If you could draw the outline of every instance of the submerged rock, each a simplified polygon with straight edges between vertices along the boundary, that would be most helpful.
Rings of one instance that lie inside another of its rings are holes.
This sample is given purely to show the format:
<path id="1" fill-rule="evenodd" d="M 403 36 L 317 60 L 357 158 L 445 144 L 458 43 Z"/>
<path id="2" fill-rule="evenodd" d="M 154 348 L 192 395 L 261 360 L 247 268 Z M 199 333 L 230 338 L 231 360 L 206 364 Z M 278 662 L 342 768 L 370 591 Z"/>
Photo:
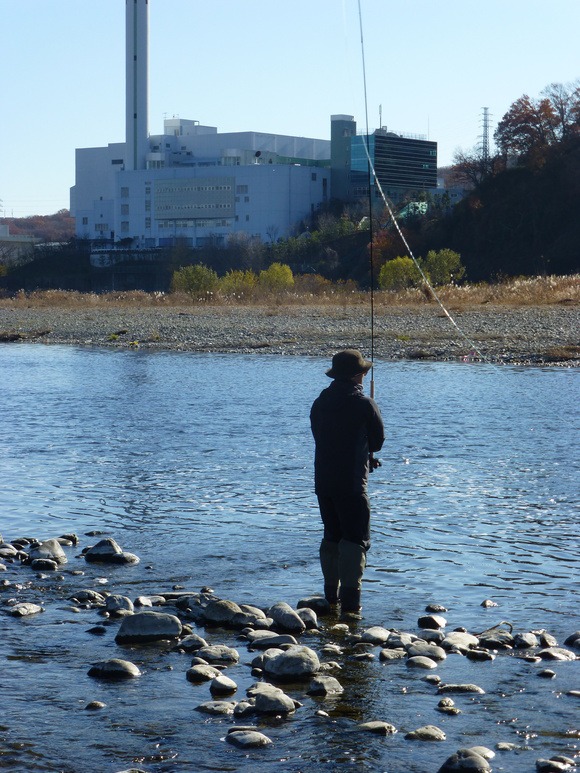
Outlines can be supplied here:
<path id="1" fill-rule="evenodd" d="M 408 740 L 437 741 L 442 741 L 446 740 L 446 735 L 443 730 L 433 725 L 426 725 L 407 733 L 404 737 Z"/>
<path id="2" fill-rule="evenodd" d="M 296 706 L 294 700 L 279 688 L 267 683 L 259 683 L 248 690 L 248 694 L 254 699 L 255 712 L 267 714 L 285 714 L 295 712 Z"/>
<path id="3" fill-rule="evenodd" d="M 389 723 L 382 721 L 369 721 L 367 722 L 361 723 L 357 726 L 362 730 L 381 735 L 390 735 L 394 734 L 398 731 L 395 726 Z"/>
<path id="4" fill-rule="evenodd" d="M 213 715 L 229 715 L 233 714 L 236 703 L 232 702 L 224 701 L 207 701 L 196 707 L 196 710 L 205 713 Z"/>
<path id="5" fill-rule="evenodd" d="M 8 614 L 15 617 L 23 617 L 28 616 L 39 613 L 45 611 L 43 607 L 39 605 L 29 602 L 22 602 L 16 604 L 10 608 Z"/>
<path id="6" fill-rule="evenodd" d="M 317 696 L 338 695 L 343 693 L 344 689 L 336 678 L 328 675 L 318 674 L 313 679 L 308 690 L 309 695 Z"/>
<path id="7" fill-rule="evenodd" d="M 113 680 L 122 680 L 137 677 L 141 675 L 141 671 L 136 665 L 129 661 L 116 658 L 96 663 L 87 671 L 89 676 L 97 678 Z"/>
<path id="8" fill-rule="evenodd" d="M 549 647 L 538 652 L 538 656 L 544 660 L 573 661 L 577 659 L 578 657 L 573 651 L 558 647 Z"/>
<path id="9" fill-rule="evenodd" d="M 108 537 L 102 539 L 84 553 L 85 560 L 88 562 L 97 562 L 117 564 L 134 564 L 139 563 L 139 558 L 132 553 L 124 552 L 113 538 Z"/>
<path id="10" fill-rule="evenodd" d="M 492 770 L 487 760 L 475 751 L 471 749 L 460 749 L 450 756 L 439 769 L 437 773 L 456 773 L 462 771 L 469 771 L 472 773 L 485 773 Z"/>
<path id="11" fill-rule="evenodd" d="M 223 664 L 227 665 L 239 662 L 239 654 L 236 649 L 223 645 L 209 645 L 201 648 L 197 650 L 197 655 L 211 664 Z"/>
<path id="12" fill-rule="evenodd" d="M 264 747 L 272 744 L 272 740 L 262 733 L 256 730 L 237 730 L 233 727 L 226 736 L 226 742 L 243 749 Z"/>

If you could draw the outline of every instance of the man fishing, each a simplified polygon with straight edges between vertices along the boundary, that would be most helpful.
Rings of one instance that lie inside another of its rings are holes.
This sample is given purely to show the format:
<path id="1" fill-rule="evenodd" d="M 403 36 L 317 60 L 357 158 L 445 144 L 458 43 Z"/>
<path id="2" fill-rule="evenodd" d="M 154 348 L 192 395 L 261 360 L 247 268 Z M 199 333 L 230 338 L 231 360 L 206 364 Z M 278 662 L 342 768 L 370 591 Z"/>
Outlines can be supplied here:
<path id="1" fill-rule="evenodd" d="M 346 349 L 334 354 L 331 368 L 325 374 L 334 380 L 313 403 L 310 414 L 311 426 L 315 442 L 315 489 L 325 532 L 320 547 L 320 560 L 324 581 L 324 596 L 331 605 L 340 602 L 342 614 L 357 614 L 361 608 L 361 584 L 370 542 L 370 505 L 367 491 L 368 473 L 381 464 L 374 458 L 373 453 L 380 450 L 384 441 L 384 427 L 379 408 L 373 399 L 364 395 L 362 383 L 364 377 L 372 367 L 372 362 L 366 361 L 358 350 Z"/>

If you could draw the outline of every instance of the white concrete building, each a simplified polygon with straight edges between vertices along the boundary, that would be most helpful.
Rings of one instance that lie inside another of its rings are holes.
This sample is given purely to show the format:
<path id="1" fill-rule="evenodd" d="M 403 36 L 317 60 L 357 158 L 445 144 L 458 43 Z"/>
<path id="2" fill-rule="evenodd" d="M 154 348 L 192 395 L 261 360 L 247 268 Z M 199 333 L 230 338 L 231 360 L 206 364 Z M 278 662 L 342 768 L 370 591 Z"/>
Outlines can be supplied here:
<path id="1" fill-rule="evenodd" d="M 266 241 L 290 235 L 302 219 L 312 214 L 330 195 L 330 141 L 254 132 L 219 133 L 215 127 L 201 125 L 198 121 L 173 118 L 165 120 L 163 135 L 149 136 L 147 129 L 147 56 L 148 10 L 147 0 L 126 0 L 126 140 L 103 148 L 76 149 L 76 184 L 71 190 L 71 214 L 75 217 L 77 237 L 143 247 L 171 246 L 179 238 L 191 246 L 202 246 L 208 242 L 225 243 L 230 234 L 241 232 Z"/>

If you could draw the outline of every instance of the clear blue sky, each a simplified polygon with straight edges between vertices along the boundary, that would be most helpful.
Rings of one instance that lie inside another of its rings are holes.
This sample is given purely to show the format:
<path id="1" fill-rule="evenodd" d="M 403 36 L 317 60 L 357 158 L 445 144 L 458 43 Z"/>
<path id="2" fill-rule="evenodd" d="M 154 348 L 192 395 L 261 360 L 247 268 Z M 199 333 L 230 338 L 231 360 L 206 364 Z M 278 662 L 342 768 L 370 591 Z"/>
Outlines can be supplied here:
<path id="1" fill-rule="evenodd" d="M 175 115 L 218 127 L 219 131 L 260 131 L 329 139 L 331 113 L 353 114 L 361 129 L 365 122 L 358 0 L 150 0 L 149 73 L 149 132 L 162 132 L 164 116 Z M 569 83 L 580 77 L 578 54 L 580 0 L 361 0 L 370 129 L 377 127 L 382 104 L 382 123 L 395 131 L 427 135 L 438 143 L 440 165 L 449 164 L 457 148 L 468 150 L 478 144 L 483 106 L 489 107 L 493 126 L 524 92 L 535 98 L 551 82 Z M 69 187 L 74 184 L 74 149 L 124 141 L 125 47 L 125 0 L 0 0 L 1 101 L 0 138 L 0 197 L 5 215 L 49 214 L 69 206 Z"/>

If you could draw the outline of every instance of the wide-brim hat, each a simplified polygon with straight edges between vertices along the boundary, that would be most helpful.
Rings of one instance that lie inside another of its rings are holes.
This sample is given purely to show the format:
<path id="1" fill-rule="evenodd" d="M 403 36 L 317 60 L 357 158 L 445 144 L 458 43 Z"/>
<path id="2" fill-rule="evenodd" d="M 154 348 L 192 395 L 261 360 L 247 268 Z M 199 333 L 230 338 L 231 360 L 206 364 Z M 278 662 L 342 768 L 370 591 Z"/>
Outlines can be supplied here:
<path id="1" fill-rule="evenodd" d="M 360 351 L 353 349 L 348 349 L 337 352 L 332 359 L 332 368 L 325 372 L 327 376 L 331 378 L 351 378 L 362 373 L 366 373 L 373 367 L 373 363 L 364 359 Z"/>

